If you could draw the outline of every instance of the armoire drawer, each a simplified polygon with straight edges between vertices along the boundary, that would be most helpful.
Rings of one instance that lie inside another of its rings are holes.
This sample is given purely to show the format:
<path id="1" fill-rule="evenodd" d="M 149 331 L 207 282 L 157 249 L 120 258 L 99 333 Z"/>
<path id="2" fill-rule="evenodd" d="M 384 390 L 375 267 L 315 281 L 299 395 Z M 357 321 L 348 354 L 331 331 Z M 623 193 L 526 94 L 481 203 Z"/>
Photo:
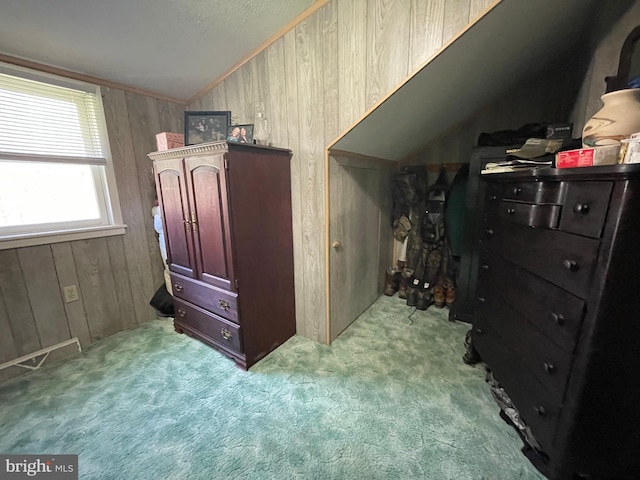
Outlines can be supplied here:
<path id="1" fill-rule="evenodd" d="M 501 256 L 581 298 L 586 298 L 589 291 L 593 271 L 598 252 L 599 244 L 598 240 L 565 233 L 557 230 L 536 229 L 501 221 L 488 221 L 481 242 L 481 246 L 489 251 Z"/>
<path id="2" fill-rule="evenodd" d="M 558 205 L 541 205 L 511 201 L 494 202 L 487 207 L 487 216 L 490 218 L 498 218 L 505 221 L 532 227 L 547 228 L 554 229 L 558 227 L 559 220 L 562 207 Z"/>
<path id="3" fill-rule="evenodd" d="M 490 368 L 494 374 L 495 379 L 501 384 L 517 409 L 521 417 L 531 429 L 535 437 L 547 451 L 551 451 L 557 422 L 561 411 L 561 405 L 553 401 L 550 395 L 538 381 L 528 371 L 526 367 L 513 352 L 485 321 L 478 320 L 474 325 L 472 333 L 474 346 L 480 354 L 483 360 Z"/>
<path id="4" fill-rule="evenodd" d="M 569 354 L 574 351 L 584 314 L 584 304 L 583 300 L 525 270 L 495 254 L 481 249 L 480 254 L 478 281 L 479 286 L 490 281 L 498 286 L 496 293 L 502 301 L 508 304 L 546 335 L 553 342 Z"/>
<path id="5" fill-rule="evenodd" d="M 171 273 L 171 283 L 174 296 L 200 306 L 214 313 L 234 322 L 239 323 L 238 309 L 237 304 L 237 295 L 238 294 L 217 288 L 199 281 Z"/>
<path id="6" fill-rule="evenodd" d="M 239 353 L 243 353 L 241 330 L 239 326 L 189 303 L 178 299 L 174 299 L 175 305 L 175 322 L 182 323 L 196 330 L 201 335 L 208 337 L 223 346 Z"/>
<path id="7" fill-rule="evenodd" d="M 559 228 L 564 231 L 595 238 L 599 238 L 603 228 L 609 204 L 610 197 L 614 182 L 604 182 L 571 182 L 567 184 L 567 191 Z"/>
<path id="8" fill-rule="evenodd" d="M 500 290 L 494 282 L 487 282 L 479 286 L 479 298 L 476 308 L 476 318 L 489 324 L 492 330 L 509 346 L 527 368 L 545 388 L 553 400 L 560 404 L 562 401 L 571 365 L 571 355 L 560 348 L 525 318 L 500 298 Z"/>
<path id="9" fill-rule="evenodd" d="M 511 200 L 536 204 L 561 204 L 563 193 L 563 182 L 508 182 L 510 183 L 491 184 L 488 190 L 488 195 L 489 205 L 492 201 Z"/>

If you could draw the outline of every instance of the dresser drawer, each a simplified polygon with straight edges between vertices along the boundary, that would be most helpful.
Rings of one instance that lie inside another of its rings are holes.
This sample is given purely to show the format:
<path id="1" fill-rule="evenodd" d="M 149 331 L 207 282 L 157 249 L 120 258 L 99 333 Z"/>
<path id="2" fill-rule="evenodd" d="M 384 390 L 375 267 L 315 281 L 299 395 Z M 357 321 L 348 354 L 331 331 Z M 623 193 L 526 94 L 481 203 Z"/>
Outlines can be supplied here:
<path id="1" fill-rule="evenodd" d="M 200 306 L 214 313 L 234 322 L 239 323 L 238 309 L 237 304 L 237 294 L 211 286 L 202 282 L 171 273 L 171 282 L 174 296 Z"/>
<path id="2" fill-rule="evenodd" d="M 558 224 L 562 207 L 558 205 L 541 205 L 525 203 L 513 201 L 500 201 L 489 204 L 486 212 L 489 218 L 494 217 L 506 221 L 531 227 L 548 228 L 554 229 L 558 227 Z"/>
<path id="3" fill-rule="evenodd" d="M 613 182 L 572 182 L 567 184 L 567 191 L 559 227 L 561 230 L 595 238 L 599 238 L 603 228 L 608 208 L 611 191 L 613 186 Z"/>
<path id="4" fill-rule="evenodd" d="M 490 281 L 496 285 L 496 292 L 500 299 L 508 304 L 533 324 L 553 342 L 569 354 L 574 351 L 584 312 L 584 301 L 581 299 L 502 258 L 485 250 L 481 250 L 478 283 L 479 287 Z"/>
<path id="5" fill-rule="evenodd" d="M 241 328 L 237 325 L 209 312 L 187 302 L 174 298 L 175 308 L 175 321 L 179 324 L 183 324 L 196 330 L 202 336 L 204 336 L 227 348 L 239 353 L 243 352 L 241 332 Z"/>
<path id="6" fill-rule="evenodd" d="M 553 401 L 547 391 L 528 371 L 526 367 L 514 353 L 492 329 L 490 325 L 479 320 L 474 325 L 472 336 L 474 346 L 480 354 L 483 360 L 490 368 L 494 374 L 495 379 L 501 384 L 517 409 L 521 417 L 530 428 L 535 437 L 539 441 L 546 451 L 551 451 L 557 422 L 560 416 L 561 408 L 560 404 Z"/>
<path id="7" fill-rule="evenodd" d="M 488 201 L 512 200 L 529 203 L 538 204 L 562 204 L 564 182 L 510 182 L 506 183 L 490 184 L 488 191 Z"/>
<path id="8" fill-rule="evenodd" d="M 500 291 L 496 284 L 489 281 L 479 286 L 479 300 L 476 307 L 476 317 L 489 324 L 492 330 L 509 346 L 527 368 L 547 390 L 554 402 L 561 404 L 571 366 L 571 355 L 561 349 L 525 318 L 500 298 Z"/>
<path id="9" fill-rule="evenodd" d="M 488 220 L 481 242 L 482 247 L 509 260 L 518 265 L 582 298 L 587 298 L 600 241 L 554 230 L 530 228 L 502 221 L 493 222 Z"/>

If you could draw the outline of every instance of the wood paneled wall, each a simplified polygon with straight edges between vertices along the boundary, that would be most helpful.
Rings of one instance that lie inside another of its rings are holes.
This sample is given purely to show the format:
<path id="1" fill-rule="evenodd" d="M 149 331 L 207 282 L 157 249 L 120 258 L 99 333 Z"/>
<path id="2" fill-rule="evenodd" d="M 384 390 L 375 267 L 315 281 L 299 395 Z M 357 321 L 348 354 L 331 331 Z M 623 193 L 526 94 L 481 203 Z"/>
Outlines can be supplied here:
<path id="1" fill-rule="evenodd" d="M 405 77 L 494 2 L 489 0 L 333 0 L 326 5 L 236 71 L 190 106 L 190 110 L 231 110 L 234 120 L 240 123 L 255 123 L 255 102 L 262 101 L 266 110 L 271 141 L 273 145 L 292 149 L 294 154 L 292 162 L 292 189 L 296 286 L 297 333 L 326 343 L 325 266 L 326 247 L 324 237 L 325 147 L 341 133 L 355 122 L 371 107 L 396 87 Z"/>
<path id="2" fill-rule="evenodd" d="M 155 134 L 162 131 L 182 132 L 183 105 L 114 89 L 102 88 L 103 100 L 118 191 L 124 221 L 128 228 L 125 235 L 6 250 L 0 251 L 0 363 L 22 356 L 73 337 L 78 337 L 83 347 L 87 347 L 97 340 L 155 318 L 155 313 L 148 303 L 157 288 L 164 282 L 162 266 L 151 210 L 155 195 L 151 162 L 145 155 L 155 149 Z M 62 287 L 77 284 L 80 300 L 64 304 Z M 27 372 L 19 366 L 0 371 L 0 381 Z M 52 353 L 49 361 L 74 352 L 74 347 Z"/>

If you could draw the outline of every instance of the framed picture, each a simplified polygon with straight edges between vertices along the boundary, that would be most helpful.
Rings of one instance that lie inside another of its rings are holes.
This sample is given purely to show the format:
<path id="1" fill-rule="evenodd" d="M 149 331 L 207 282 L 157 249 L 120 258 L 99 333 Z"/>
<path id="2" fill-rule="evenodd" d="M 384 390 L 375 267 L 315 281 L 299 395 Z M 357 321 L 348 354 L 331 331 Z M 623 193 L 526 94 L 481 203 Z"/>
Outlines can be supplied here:
<path id="1" fill-rule="evenodd" d="M 253 143 L 253 138 L 254 124 L 247 124 L 245 125 L 233 125 L 228 127 L 227 134 L 227 141 L 231 142 L 244 143 Z"/>
<path id="2" fill-rule="evenodd" d="M 231 111 L 185 111 L 184 126 L 185 131 L 184 136 L 185 145 L 190 145 L 215 141 L 225 140 L 227 131 L 230 124 Z"/>

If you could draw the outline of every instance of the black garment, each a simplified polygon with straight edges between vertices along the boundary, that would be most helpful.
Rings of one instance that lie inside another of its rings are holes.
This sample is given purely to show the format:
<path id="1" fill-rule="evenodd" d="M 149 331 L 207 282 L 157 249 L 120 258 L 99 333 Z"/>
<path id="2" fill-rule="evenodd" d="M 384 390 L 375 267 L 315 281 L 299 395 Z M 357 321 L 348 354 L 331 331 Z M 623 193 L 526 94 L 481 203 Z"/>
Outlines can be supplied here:
<path id="1" fill-rule="evenodd" d="M 174 311 L 173 298 L 168 292 L 165 284 L 163 283 L 157 290 L 153 296 L 149 303 L 160 315 L 170 317 L 174 316 Z"/>

